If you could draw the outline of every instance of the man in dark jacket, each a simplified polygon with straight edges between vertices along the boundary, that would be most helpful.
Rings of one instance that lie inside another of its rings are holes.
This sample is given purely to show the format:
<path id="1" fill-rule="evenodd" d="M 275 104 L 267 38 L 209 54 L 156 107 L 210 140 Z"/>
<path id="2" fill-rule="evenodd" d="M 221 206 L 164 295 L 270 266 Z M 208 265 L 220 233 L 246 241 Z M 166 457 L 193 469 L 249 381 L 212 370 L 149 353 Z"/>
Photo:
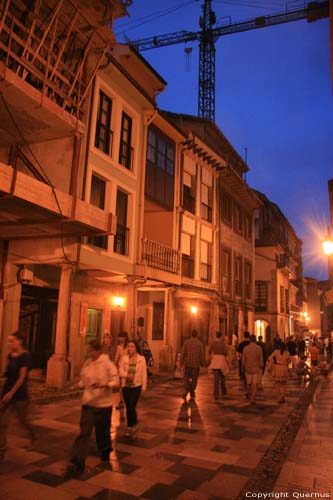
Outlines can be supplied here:
<path id="1" fill-rule="evenodd" d="M 245 371 L 242 362 L 242 355 L 244 348 L 250 343 L 249 336 L 250 338 L 250 333 L 246 331 L 245 333 L 244 331 L 244 341 L 240 342 L 237 348 L 237 353 L 239 361 L 239 376 L 241 380 L 243 380 L 245 387 L 246 387 Z"/>
<path id="2" fill-rule="evenodd" d="M 201 341 L 197 338 L 198 334 L 197 330 L 193 330 L 191 334 L 191 338 L 185 341 L 181 353 L 181 361 L 185 369 L 185 375 L 184 379 L 185 389 L 185 393 L 183 397 L 186 401 L 187 394 L 190 393 L 191 400 L 195 400 L 195 391 L 197 384 L 200 370 L 200 366 L 205 366 L 204 352 L 203 345 Z"/>

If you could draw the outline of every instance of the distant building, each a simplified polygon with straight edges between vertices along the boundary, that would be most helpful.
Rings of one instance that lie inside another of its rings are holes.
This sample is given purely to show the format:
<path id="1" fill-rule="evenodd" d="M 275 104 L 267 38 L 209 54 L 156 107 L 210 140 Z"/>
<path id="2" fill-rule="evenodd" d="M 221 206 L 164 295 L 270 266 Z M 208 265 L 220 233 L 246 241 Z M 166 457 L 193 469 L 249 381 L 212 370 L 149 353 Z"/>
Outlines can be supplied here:
<path id="1" fill-rule="evenodd" d="M 307 323 L 305 319 L 306 307 L 303 303 L 304 294 L 302 276 L 302 243 L 289 222 L 277 205 L 269 200 L 262 192 L 254 191 L 263 205 L 255 211 L 255 239 L 256 253 L 255 276 L 255 333 L 267 340 L 272 340 L 277 333 L 284 339 L 291 335 L 302 335 L 304 330 L 307 329 Z"/>
<path id="2" fill-rule="evenodd" d="M 318 286 L 318 282 L 316 279 L 308 277 L 304 277 L 304 283 L 306 296 L 307 308 L 307 324 L 310 334 L 314 334 L 318 337 L 322 337 L 321 324 L 321 292 Z"/>

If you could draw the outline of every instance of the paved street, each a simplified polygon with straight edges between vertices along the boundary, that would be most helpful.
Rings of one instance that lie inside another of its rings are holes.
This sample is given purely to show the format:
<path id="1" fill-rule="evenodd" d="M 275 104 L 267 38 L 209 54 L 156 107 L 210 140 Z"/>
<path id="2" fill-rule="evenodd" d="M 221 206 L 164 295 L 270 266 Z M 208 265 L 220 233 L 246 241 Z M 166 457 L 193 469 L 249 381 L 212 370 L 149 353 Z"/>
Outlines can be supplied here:
<path id="1" fill-rule="evenodd" d="M 78 429 L 80 410 L 79 399 L 68 399 L 35 408 L 34 422 L 39 432 L 39 440 L 33 450 L 26 449 L 27 439 L 22 435 L 13 436 L 13 426 L 9 435 L 9 450 L 1 467 L 0 482 L 0 498 L 8 500 L 81 500 L 85 499 L 104 500 L 108 499 L 207 500 L 249 498 L 251 493 L 257 491 L 328 493 L 333 489 L 332 393 L 333 383 L 321 380 L 291 449 L 288 441 L 299 416 L 307 405 L 306 398 L 312 397 L 310 387 L 307 397 L 303 386 L 292 380 L 288 384 L 287 404 L 276 405 L 271 379 L 264 379 L 264 391 L 260 393 L 257 405 L 249 405 L 245 399 L 237 374 L 233 373 L 228 379 L 228 397 L 220 402 L 214 402 L 212 395 L 212 377 L 205 375 L 200 378 L 196 402 L 184 403 L 180 396 L 183 392 L 181 381 L 173 380 L 152 382 L 144 399 L 140 402 L 139 411 L 141 427 L 135 439 L 124 437 L 124 424 L 118 411 L 114 410 L 112 428 L 114 447 L 109 464 L 102 464 L 92 446 L 85 474 L 79 479 L 65 479 L 63 474 L 69 449 Z M 282 470 L 279 461 L 287 451 Z"/>

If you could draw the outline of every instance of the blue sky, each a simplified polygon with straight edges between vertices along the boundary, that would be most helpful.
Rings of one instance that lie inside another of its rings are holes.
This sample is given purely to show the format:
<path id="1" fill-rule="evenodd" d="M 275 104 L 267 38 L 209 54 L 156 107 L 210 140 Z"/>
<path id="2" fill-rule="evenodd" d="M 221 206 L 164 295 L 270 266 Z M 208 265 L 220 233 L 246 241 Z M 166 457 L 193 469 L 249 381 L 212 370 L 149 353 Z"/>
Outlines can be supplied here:
<path id="1" fill-rule="evenodd" d="M 304 275 L 322 279 L 327 278 L 327 262 L 321 251 L 321 242 L 329 222 L 329 208 L 327 180 L 333 177 L 333 106 L 329 40 L 329 20 L 325 19 L 308 24 L 305 20 L 221 37 L 216 43 L 216 122 L 244 159 L 247 147 L 247 159 L 250 170 L 246 177 L 250 186 L 265 193 L 268 198 L 277 203 L 303 242 L 303 255 Z M 168 83 L 167 89 L 158 99 L 158 107 L 181 113 L 197 114 L 198 76 L 198 43 L 194 42 L 142 52 L 144 56 Z M 161 3 L 154 0 L 133 0 L 133 4 L 129 9 L 130 17 L 119 20 L 114 27 L 119 41 L 125 41 L 125 36 L 134 39 L 182 30 L 198 31 L 202 0 L 165 0 Z M 225 23 L 231 18 L 233 22 L 284 11 L 287 4 L 280 0 L 214 0 L 213 8 L 220 23 Z M 302 8 L 303 1 L 288 2 L 288 8 Z M 184 51 L 185 47 L 193 48 L 189 56 Z"/>

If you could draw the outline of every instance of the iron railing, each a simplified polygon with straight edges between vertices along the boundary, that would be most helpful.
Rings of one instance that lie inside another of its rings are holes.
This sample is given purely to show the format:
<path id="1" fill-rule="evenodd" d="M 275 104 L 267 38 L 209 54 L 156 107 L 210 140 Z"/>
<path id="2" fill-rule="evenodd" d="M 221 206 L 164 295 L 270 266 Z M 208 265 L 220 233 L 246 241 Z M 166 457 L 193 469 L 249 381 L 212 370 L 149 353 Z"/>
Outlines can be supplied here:
<path id="1" fill-rule="evenodd" d="M 142 254 L 142 260 L 150 267 L 158 269 L 169 272 L 175 274 L 179 274 L 180 270 L 180 255 L 178 251 L 166 246 L 156 242 L 147 239 L 143 239 Z"/>

